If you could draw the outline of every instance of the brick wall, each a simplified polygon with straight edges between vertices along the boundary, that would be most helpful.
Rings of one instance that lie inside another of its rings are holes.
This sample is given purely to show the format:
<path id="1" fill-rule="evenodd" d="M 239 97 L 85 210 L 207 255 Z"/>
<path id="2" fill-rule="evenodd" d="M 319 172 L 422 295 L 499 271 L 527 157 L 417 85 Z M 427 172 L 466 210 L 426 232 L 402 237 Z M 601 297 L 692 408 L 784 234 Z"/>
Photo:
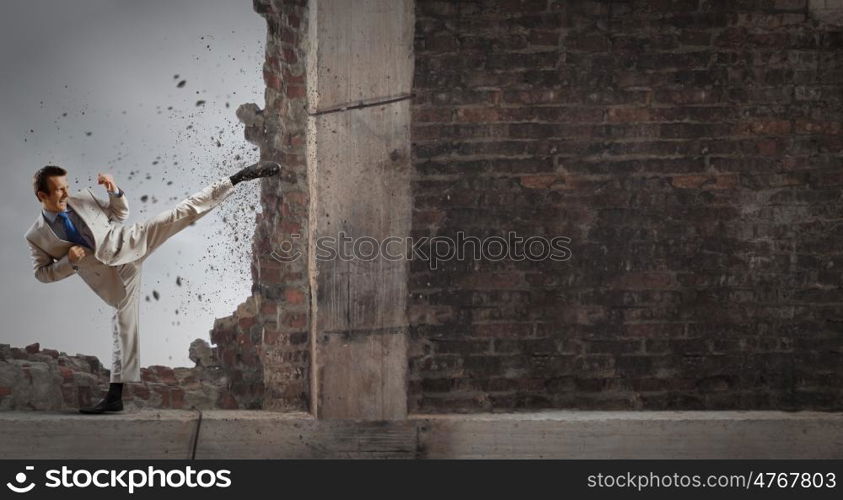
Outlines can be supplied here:
<path id="1" fill-rule="evenodd" d="M 0 410 L 75 410 L 81 407 L 93 406 L 103 398 L 108 390 L 110 373 L 95 356 L 79 354 L 73 356 L 53 349 L 41 348 L 38 342 L 22 348 L 12 347 L 8 344 L 0 344 Z M 196 339 L 190 344 L 189 355 L 195 366 L 173 368 L 157 365 L 141 368 L 141 381 L 124 384 L 123 393 L 124 408 L 132 409 L 196 409 L 237 408 L 238 404 L 228 389 L 232 372 L 219 359 L 220 348 L 213 349 L 203 339 Z"/>
<path id="2" fill-rule="evenodd" d="M 261 396 L 252 400 L 257 407 L 269 410 L 308 410 L 309 380 L 309 345 L 307 332 L 309 327 L 309 288 L 306 257 L 286 262 L 278 257 L 292 245 L 292 252 L 299 251 L 306 255 L 308 191 L 305 156 L 306 105 L 305 38 L 307 23 L 307 0 L 254 0 L 253 7 L 267 22 L 266 56 L 263 73 L 266 84 L 264 109 L 253 104 L 240 107 L 238 115 L 245 125 L 246 138 L 260 147 L 261 159 L 279 161 L 286 169 L 282 178 L 261 180 L 261 205 L 264 211 L 259 215 L 253 242 L 253 312 L 238 310 L 228 321 L 238 325 L 258 356 L 257 360 L 246 360 L 241 364 L 247 380 L 239 388 L 232 387 L 235 398 L 242 399 L 241 393 L 261 387 Z M 273 369 L 260 369 L 260 376 L 253 365 L 258 363 Z"/>
<path id="3" fill-rule="evenodd" d="M 413 235 L 454 237 L 458 231 L 476 235 L 569 236 L 570 259 L 559 261 L 449 261 L 433 271 L 421 260 L 412 262 L 410 320 L 413 324 L 409 396 L 411 412 L 508 410 L 526 408 L 649 409 L 843 409 L 843 204 L 840 197 L 843 184 L 843 30 L 812 16 L 807 0 L 665 0 L 596 2 L 551 0 L 445 1 L 417 0 L 413 135 L 415 169 Z"/>
<path id="4" fill-rule="evenodd" d="M 231 316 L 216 320 L 211 335 L 229 380 L 220 407 L 292 411 L 308 411 L 310 384 L 309 370 L 310 348 L 308 333 L 310 318 L 306 251 L 309 194 L 305 156 L 307 119 L 306 102 L 305 36 L 307 27 L 307 0 L 253 0 L 253 9 L 267 21 L 267 32 L 263 76 L 266 87 L 264 108 L 252 103 L 241 105 L 236 114 L 245 127 L 244 138 L 260 148 L 261 159 L 280 162 L 285 169 L 281 177 L 262 180 L 260 198 L 262 212 L 258 214 L 252 242 L 252 293 Z M 282 257 L 301 252 L 304 256 L 287 261 Z"/>

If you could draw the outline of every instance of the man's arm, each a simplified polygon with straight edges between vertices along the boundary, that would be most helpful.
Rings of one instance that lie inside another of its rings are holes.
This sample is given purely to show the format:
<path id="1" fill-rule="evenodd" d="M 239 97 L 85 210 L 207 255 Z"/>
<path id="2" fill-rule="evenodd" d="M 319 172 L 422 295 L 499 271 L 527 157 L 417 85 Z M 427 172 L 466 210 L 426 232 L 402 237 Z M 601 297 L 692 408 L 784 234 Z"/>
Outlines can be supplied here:
<path id="1" fill-rule="evenodd" d="M 59 281 L 77 272 L 72 265 L 67 254 L 60 259 L 54 262 L 54 258 L 27 239 L 27 243 L 29 246 L 33 263 L 33 270 L 35 278 L 44 283 Z"/>
<path id="2" fill-rule="evenodd" d="M 126 197 L 123 192 L 116 185 L 112 176 L 109 174 L 98 173 L 98 184 L 104 185 L 109 195 L 109 204 L 108 209 L 114 217 L 119 221 L 125 221 L 129 215 L 129 209 Z"/>
<path id="3" fill-rule="evenodd" d="M 109 204 L 108 209 L 116 220 L 123 222 L 129 217 L 129 206 L 124 192 L 118 188 L 117 193 L 109 192 Z"/>

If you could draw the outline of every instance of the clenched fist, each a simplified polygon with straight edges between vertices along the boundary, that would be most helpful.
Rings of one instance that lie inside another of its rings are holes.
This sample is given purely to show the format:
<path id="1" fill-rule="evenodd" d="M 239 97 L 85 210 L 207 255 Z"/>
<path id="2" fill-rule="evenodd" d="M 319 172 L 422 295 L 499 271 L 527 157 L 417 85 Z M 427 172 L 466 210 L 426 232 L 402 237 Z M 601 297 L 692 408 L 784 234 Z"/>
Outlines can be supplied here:
<path id="1" fill-rule="evenodd" d="M 117 192 L 118 190 L 113 178 L 110 174 L 99 173 L 97 180 L 98 184 L 104 185 L 108 192 Z"/>
<path id="2" fill-rule="evenodd" d="M 75 264 L 85 256 L 87 255 L 85 247 L 78 245 L 73 245 L 68 251 L 68 257 L 71 263 Z"/>

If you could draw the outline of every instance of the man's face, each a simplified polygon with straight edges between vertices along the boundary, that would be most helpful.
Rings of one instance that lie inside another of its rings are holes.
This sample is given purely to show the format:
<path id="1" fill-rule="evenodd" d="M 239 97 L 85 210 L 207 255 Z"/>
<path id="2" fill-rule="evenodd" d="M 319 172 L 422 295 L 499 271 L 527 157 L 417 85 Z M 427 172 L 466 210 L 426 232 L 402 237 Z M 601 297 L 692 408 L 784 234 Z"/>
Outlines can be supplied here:
<path id="1" fill-rule="evenodd" d="M 68 186 L 66 176 L 55 176 L 47 178 L 47 183 L 50 190 L 49 194 L 39 190 L 39 197 L 42 203 L 42 207 L 46 210 L 54 212 L 61 212 L 67 210 L 67 199 L 69 196 Z"/>

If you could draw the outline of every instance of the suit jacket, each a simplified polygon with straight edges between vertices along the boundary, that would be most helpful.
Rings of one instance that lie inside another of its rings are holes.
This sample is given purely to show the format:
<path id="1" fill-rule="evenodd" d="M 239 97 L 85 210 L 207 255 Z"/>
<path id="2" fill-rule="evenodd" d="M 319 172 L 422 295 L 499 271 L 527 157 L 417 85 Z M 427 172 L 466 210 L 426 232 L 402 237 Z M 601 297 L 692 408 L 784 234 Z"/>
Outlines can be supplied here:
<path id="1" fill-rule="evenodd" d="M 89 254 L 79 260 L 74 268 L 67 255 L 69 248 L 76 244 L 59 238 L 49 225 L 40 212 L 36 220 L 26 233 L 25 238 L 30 248 L 35 278 L 42 282 L 46 283 L 60 280 L 77 273 L 103 300 L 112 305 L 119 300 L 123 290 L 119 267 L 111 259 L 122 244 L 122 238 L 116 237 L 129 214 L 127 196 L 111 196 L 108 203 L 100 201 L 88 188 L 68 197 L 68 204 L 87 225 L 93 236 L 95 246 L 93 255 Z"/>

